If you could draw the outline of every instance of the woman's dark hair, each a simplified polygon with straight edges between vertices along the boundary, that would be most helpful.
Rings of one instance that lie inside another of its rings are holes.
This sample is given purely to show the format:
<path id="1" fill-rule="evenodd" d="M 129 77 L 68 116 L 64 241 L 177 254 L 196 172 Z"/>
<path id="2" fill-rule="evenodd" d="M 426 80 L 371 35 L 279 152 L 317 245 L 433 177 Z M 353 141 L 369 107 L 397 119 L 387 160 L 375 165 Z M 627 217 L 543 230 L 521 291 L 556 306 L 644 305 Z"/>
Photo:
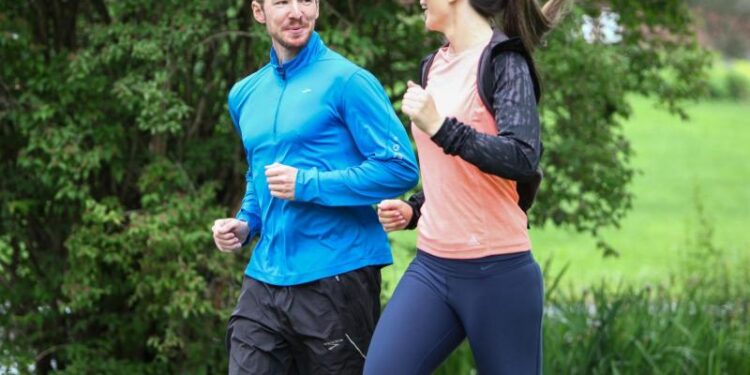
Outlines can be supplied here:
<path id="1" fill-rule="evenodd" d="M 528 51 L 532 52 L 541 42 L 543 36 L 562 20 L 572 0 L 549 0 L 543 7 L 538 4 L 537 0 L 468 0 L 471 6 L 482 15 L 495 20 L 499 27 L 510 37 L 520 37 Z"/>

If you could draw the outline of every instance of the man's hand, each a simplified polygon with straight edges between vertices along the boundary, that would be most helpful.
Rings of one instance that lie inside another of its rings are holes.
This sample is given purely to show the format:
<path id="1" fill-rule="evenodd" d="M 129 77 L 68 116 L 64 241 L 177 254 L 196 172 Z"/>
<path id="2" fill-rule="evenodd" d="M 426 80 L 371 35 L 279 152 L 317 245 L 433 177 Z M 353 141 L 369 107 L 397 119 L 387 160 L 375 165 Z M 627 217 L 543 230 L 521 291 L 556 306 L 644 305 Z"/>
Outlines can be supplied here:
<path id="1" fill-rule="evenodd" d="M 249 235 L 250 230 L 248 225 L 246 222 L 233 218 L 217 219 L 212 228 L 214 241 L 218 249 L 224 252 L 232 252 L 240 248 Z"/>
<path id="2" fill-rule="evenodd" d="M 378 206 L 378 217 L 381 224 L 386 232 L 401 230 L 405 228 L 412 218 L 413 212 L 412 208 L 405 202 L 401 200 L 383 200 Z"/>
<path id="3" fill-rule="evenodd" d="M 275 163 L 265 167 L 265 173 L 270 193 L 274 197 L 289 200 L 295 200 L 295 187 L 297 172 L 297 168 L 292 167 L 277 163 Z"/>
<path id="4" fill-rule="evenodd" d="M 407 115 L 415 125 L 430 136 L 432 136 L 439 130 L 442 125 L 444 120 L 440 116 L 436 108 L 433 98 L 428 92 L 418 85 L 411 81 L 407 81 L 407 90 L 403 97 L 401 111 Z"/>

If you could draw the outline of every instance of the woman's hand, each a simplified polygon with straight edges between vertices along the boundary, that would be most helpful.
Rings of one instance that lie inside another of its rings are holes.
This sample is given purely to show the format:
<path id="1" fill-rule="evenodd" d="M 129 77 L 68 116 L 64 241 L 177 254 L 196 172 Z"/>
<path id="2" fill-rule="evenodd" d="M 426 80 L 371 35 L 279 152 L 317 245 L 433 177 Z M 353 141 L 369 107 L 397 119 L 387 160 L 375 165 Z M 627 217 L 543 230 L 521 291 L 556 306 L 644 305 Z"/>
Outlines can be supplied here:
<path id="1" fill-rule="evenodd" d="M 439 130 L 443 123 L 443 118 L 439 115 L 432 97 L 427 91 L 412 81 L 407 81 L 407 90 L 403 97 L 401 109 L 403 113 L 407 115 L 415 125 L 430 136 L 432 136 Z"/>
<path id="2" fill-rule="evenodd" d="M 378 206 L 378 217 L 381 224 L 386 232 L 401 230 L 405 228 L 412 219 L 413 212 L 411 207 L 405 202 L 401 200 L 383 200 Z"/>

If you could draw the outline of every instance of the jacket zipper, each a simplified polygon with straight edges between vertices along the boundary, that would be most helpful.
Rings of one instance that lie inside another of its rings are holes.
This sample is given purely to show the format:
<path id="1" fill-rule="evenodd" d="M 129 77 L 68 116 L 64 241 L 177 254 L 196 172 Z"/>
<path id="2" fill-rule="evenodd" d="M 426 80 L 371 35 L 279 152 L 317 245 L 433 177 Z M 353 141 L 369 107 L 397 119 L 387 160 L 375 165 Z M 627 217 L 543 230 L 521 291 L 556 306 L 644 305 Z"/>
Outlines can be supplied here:
<path id="1" fill-rule="evenodd" d="M 278 70 L 280 75 L 283 82 L 282 90 L 278 100 L 274 116 L 273 128 L 272 137 L 274 144 L 277 142 L 277 125 L 280 106 L 287 86 L 286 73 L 283 67 L 284 66 L 280 66 Z"/>

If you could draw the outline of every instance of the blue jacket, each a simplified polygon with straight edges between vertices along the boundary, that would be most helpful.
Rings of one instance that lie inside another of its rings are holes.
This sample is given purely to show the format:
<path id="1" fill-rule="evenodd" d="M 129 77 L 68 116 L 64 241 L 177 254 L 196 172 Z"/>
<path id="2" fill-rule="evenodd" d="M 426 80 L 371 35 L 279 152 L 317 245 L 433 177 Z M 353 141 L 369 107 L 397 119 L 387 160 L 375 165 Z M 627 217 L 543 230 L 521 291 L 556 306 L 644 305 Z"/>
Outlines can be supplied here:
<path id="1" fill-rule="evenodd" d="M 248 165 L 246 194 L 237 218 L 248 223 L 251 231 L 250 238 L 260 235 L 245 272 L 250 277 L 273 285 L 295 285 L 339 274 L 370 265 L 384 265 L 392 262 L 389 244 L 372 205 L 381 200 L 401 195 L 418 182 L 418 170 L 410 142 L 382 87 L 374 76 L 326 47 L 317 33 L 313 33 L 308 43 L 293 60 L 281 64 L 273 50 L 270 63 L 234 85 L 229 94 L 229 112 L 245 148 Z M 275 162 L 298 168 L 294 201 L 273 198 L 269 192 L 263 168 Z"/>

